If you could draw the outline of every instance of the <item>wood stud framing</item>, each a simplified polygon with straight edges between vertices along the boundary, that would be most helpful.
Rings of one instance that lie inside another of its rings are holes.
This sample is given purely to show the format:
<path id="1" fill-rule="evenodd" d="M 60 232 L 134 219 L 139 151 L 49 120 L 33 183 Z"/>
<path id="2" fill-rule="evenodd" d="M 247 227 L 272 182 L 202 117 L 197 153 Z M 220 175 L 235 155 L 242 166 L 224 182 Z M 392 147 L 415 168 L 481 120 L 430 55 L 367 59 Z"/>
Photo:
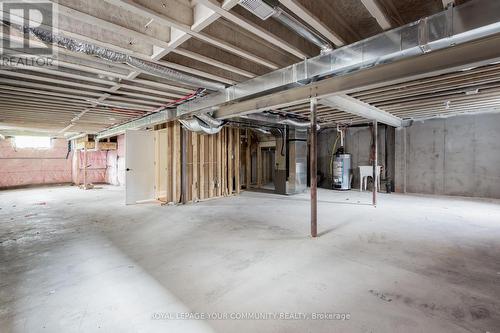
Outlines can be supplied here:
<path id="1" fill-rule="evenodd" d="M 228 196 L 240 193 L 240 160 L 239 156 L 240 150 L 240 129 L 224 127 L 221 132 L 215 135 L 205 135 L 189 132 L 187 140 L 187 156 L 186 160 L 187 180 L 187 202 L 195 202 L 223 196 Z M 178 122 L 169 122 L 165 128 L 157 131 L 157 138 L 164 140 L 163 144 L 157 143 L 157 160 L 166 157 L 166 169 L 160 167 L 161 163 L 156 163 L 157 189 L 166 189 L 157 193 L 157 198 L 162 201 L 170 203 L 180 203 L 181 195 L 181 177 L 180 126 Z M 157 182 L 164 178 L 165 185 Z M 165 172 L 165 177 L 160 177 L 161 172 Z M 158 147 L 166 147 L 160 151 Z"/>

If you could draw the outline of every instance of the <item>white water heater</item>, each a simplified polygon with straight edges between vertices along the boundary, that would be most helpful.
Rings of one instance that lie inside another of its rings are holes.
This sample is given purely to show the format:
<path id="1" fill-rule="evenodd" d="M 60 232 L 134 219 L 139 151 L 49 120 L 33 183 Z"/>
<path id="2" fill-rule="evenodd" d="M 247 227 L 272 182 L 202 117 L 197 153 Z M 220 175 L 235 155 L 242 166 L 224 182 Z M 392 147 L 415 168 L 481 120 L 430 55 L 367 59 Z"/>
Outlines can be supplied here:
<path id="1" fill-rule="evenodd" d="M 351 190 L 351 154 L 336 153 L 334 161 L 333 166 L 333 185 L 334 189 L 339 190 Z"/>

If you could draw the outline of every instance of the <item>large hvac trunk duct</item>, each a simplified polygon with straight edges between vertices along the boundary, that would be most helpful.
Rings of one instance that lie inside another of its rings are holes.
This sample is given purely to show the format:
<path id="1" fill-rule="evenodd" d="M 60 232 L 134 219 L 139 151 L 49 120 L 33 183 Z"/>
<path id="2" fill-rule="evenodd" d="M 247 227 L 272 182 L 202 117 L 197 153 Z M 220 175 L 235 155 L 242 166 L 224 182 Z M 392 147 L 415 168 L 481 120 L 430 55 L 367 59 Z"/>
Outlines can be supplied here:
<path id="1" fill-rule="evenodd" d="M 490 36 L 500 33 L 500 0 L 473 0 L 416 22 L 391 30 L 353 44 L 336 49 L 330 52 L 231 86 L 221 92 L 208 95 L 195 101 L 184 104 L 177 108 L 179 115 L 184 115 L 219 106 L 248 97 L 263 95 L 277 89 L 284 89 L 300 84 L 306 84 L 314 80 L 318 81 L 333 76 L 342 75 L 384 64 L 391 63 L 430 52 L 444 49 Z"/>
<path id="2" fill-rule="evenodd" d="M 112 62 L 126 64 L 143 72 L 166 79 L 179 82 L 191 86 L 199 88 L 204 88 L 215 91 L 219 91 L 225 89 L 225 85 L 191 76 L 171 69 L 167 67 L 118 52 L 92 44 L 58 35 L 40 28 L 26 27 L 22 27 L 25 33 L 29 32 L 43 42 L 56 45 L 77 53 L 82 53 L 100 58 Z"/>

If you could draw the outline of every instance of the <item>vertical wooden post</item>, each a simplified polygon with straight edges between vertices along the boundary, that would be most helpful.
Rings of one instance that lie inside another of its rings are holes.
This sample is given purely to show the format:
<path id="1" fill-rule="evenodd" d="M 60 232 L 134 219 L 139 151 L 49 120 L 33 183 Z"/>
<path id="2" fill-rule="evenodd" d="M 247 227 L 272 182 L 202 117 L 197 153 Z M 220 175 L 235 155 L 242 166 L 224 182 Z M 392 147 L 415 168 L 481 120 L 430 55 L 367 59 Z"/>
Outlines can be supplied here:
<path id="1" fill-rule="evenodd" d="M 192 198 L 193 202 L 197 201 L 199 197 L 198 194 L 199 185 L 198 174 L 199 163 L 198 158 L 198 134 L 194 132 L 191 133 L 192 139 L 192 193 Z"/>
<path id="2" fill-rule="evenodd" d="M 207 137 L 204 135 L 199 135 L 200 140 L 199 159 L 199 193 L 199 197 L 201 200 L 205 199 L 205 141 Z"/>
<path id="3" fill-rule="evenodd" d="M 189 192 L 187 186 L 188 188 L 188 172 L 187 168 L 188 156 L 188 131 L 184 128 L 180 128 L 181 156 L 180 155 L 181 173 L 181 185 L 180 189 L 181 197 L 181 201 L 184 205 L 189 201 L 188 196 Z"/>
<path id="4" fill-rule="evenodd" d="M 227 134 L 227 129 L 228 128 L 224 127 L 221 132 L 222 134 L 221 142 L 222 150 L 222 177 L 221 181 L 222 191 L 222 196 L 226 196 L 227 194 Z"/>
<path id="5" fill-rule="evenodd" d="M 251 138 L 251 131 L 247 129 L 246 132 L 247 140 L 246 159 L 246 169 L 245 173 L 246 179 L 246 188 L 249 189 L 251 184 L 251 171 L 252 173 L 251 164 L 251 143 L 252 145 Z"/>
<path id="6" fill-rule="evenodd" d="M 317 237 L 317 120 L 316 116 L 317 110 L 317 100 L 313 97 L 310 102 L 310 115 L 311 119 L 310 140 L 310 163 L 311 201 L 311 235 L 313 238 Z"/>
<path id="7" fill-rule="evenodd" d="M 209 139 L 209 168 L 208 172 L 209 182 L 209 196 L 210 198 L 214 197 L 214 160 L 215 162 L 216 158 L 214 155 L 214 148 L 215 136 L 210 134 Z"/>
<path id="8" fill-rule="evenodd" d="M 262 158 L 262 149 L 260 145 L 260 143 L 257 148 L 257 188 L 261 188 L 262 186 L 263 167 Z"/>
<path id="9" fill-rule="evenodd" d="M 235 158 L 234 166 L 235 170 L 235 185 L 236 193 L 239 194 L 241 189 L 240 178 L 240 146 L 241 142 L 240 135 L 240 129 L 238 128 L 234 130 L 235 154 L 234 152 Z"/>
<path id="10" fill-rule="evenodd" d="M 223 195 L 222 190 L 222 138 L 222 133 L 224 129 L 222 129 L 217 135 L 216 141 L 217 157 L 216 159 L 217 163 L 216 165 L 217 169 L 217 196 L 219 197 Z"/>
<path id="11" fill-rule="evenodd" d="M 373 206 L 377 206 L 377 199 L 378 181 L 378 177 L 381 177 L 378 173 L 378 124 L 377 120 L 373 120 L 373 140 L 374 148 L 373 169 L 373 196 L 372 200 L 373 202 Z"/>
<path id="12" fill-rule="evenodd" d="M 234 173 L 234 160 L 233 137 L 233 129 L 229 127 L 228 132 L 228 195 L 232 195 L 233 193 L 234 185 L 233 181 Z"/>
<path id="13" fill-rule="evenodd" d="M 166 201 L 167 203 L 172 201 L 171 188 L 171 160 L 172 144 L 171 140 L 172 128 L 171 123 L 168 123 L 166 129 L 166 147 L 165 154 L 167 154 L 167 160 L 165 172 L 166 174 Z"/>
<path id="14" fill-rule="evenodd" d="M 173 193 L 173 203 L 180 203 L 181 189 L 181 129 L 179 121 L 175 121 L 173 128 L 173 149 L 172 153 L 173 163 L 173 175 L 172 179 Z"/>
<path id="15" fill-rule="evenodd" d="M 88 188 L 87 183 L 87 166 L 88 162 L 87 155 L 87 142 L 84 142 L 84 160 L 83 177 L 83 188 L 86 190 Z"/>

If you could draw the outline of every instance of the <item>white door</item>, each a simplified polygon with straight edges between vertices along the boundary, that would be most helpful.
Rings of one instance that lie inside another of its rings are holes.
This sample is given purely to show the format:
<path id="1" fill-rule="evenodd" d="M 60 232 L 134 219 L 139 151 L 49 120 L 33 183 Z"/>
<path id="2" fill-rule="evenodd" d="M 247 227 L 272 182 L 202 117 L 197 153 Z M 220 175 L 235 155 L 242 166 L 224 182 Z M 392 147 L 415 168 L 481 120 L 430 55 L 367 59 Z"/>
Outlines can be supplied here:
<path id="1" fill-rule="evenodd" d="M 125 156 L 126 172 L 126 204 L 128 205 L 146 201 L 154 200 L 155 194 L 155 144 L 154 140 L 155 136 L 153 131 L 149 131 L 127 130 L 125 136 L 125 146 L 126 152 Z"/>

